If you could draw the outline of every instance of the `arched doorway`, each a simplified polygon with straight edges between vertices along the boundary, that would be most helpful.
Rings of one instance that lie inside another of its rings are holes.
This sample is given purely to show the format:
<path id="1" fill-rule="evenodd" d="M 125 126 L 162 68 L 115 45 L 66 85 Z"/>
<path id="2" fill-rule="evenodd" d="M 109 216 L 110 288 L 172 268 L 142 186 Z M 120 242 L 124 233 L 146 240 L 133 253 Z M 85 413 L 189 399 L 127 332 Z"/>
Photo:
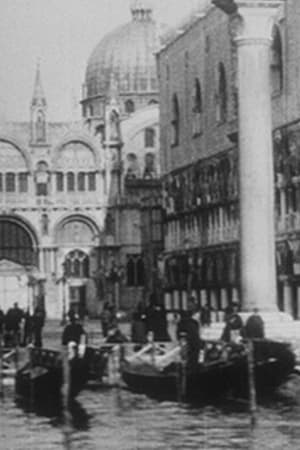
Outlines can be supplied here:
<path id="1" fill-rule="evenodd" d="M 89 217 L 77 214 L 68 216 L 58 223 L 56 227 L 55 234 L 56 244 L 59 249 L 57 263 L 58 269 L 61 274 L 59 285 L 58 306 L 63 316 L 71 306 L 79 312 L 85 310 L 90 316 L 98 314 L 98 299 L 95 275 L 98 269 L 98 241 L 100 233 L 95 221 Z"/>
<path id="2" fill-rule="evenodd" d="M 36 239 L 31 229 L 18 218 L 4 216 L 0 218 L 0 307 L 5 311 L 12 306 L 14 302 L 18 302 L 20 307 L 26 309 L 31 306 L 32 296 L 30 289 L 29 283 L 32 273 L 37 270 L 37 262 Z"/>

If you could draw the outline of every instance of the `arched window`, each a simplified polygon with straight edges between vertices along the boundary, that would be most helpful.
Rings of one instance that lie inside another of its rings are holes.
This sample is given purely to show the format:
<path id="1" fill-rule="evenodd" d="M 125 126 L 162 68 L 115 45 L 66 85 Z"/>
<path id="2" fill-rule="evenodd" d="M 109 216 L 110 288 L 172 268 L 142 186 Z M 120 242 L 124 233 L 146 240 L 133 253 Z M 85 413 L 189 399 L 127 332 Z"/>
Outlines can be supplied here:
<path id="1" fill-rule="evenodd" d="M 133 101 L 129 99 L 130 100 L 126 100 L 125 105 L 125 112 L 129 114 L 133 113 L 135 110 L 135 106 Z"/>
<path id="2" fill-rule="evenodd" d="M 75 190 L 75 180 L 74 173 L 72 172 L 68 172 L 67 175 L 67 191 L 72 192 Z"/>
<path id="3" fill-rule="evenodd" d="M 226 75 L 225 68 L 223 63 L 219 63 L 218 68 L 218 74 L 217 107 L 217 121 L 222 123 L 226 121 L 227 117 L 227 88 Z"/>
<path id="4" fill-rule="evenodd" d="M 37 164 L 35 180 L 36 178 L 36 194 L 39 196 L 46 196 L 48 193 L 49 172 L 47 162 L 43 161 L 41 161 Z"/>
<path id="5" fill-rule="evenodd" d="M 172 100 L 172 119 L 171 123 L 172 131 L 172 135 L 171 146 L 175 146 L 179 144 L 179 123 L 180 115 L 178 98 L 176 94 L 174 94 Z"/>
<path id="6" fill-rule="evenodd" d="M 145 141 L 145 147 L 148 148 L 153 148 L 155 145 L 155 130 L 152 128 L 146 128 L 145 131 L 144 139 Z"/>
<path id="7" fill-rule="evenodd" d="M 88 172 L 88 190 L 91 191 L 95 191 L 96 189 L 96 174 L 94 172 L 90 172 L 89 174 Z"/>
<path id="8" fill-rule="evenodd" d="M 64 271 L 65 276 L 69 277 L 82 278 L 89 278 L 89 257 L 85 253 L 80 250 L 74 250 L 67 255 L 64 265 Z"/>
<path id="9" fill-rule="evenodd" d="M 278 27 L 279 26 L 275 26 L 273 32 L 273 41 L 271 49 L 271 61 L 270 63 L 271 67 L 270 73 L 271 71 L 271 81 L 272 93 L 278 93 L 282 90 L 283 86 L 283 69 L 282 46 L 282 41 L 280 31 Z"/>
<path id="10" fill-rule="evenodd" d="M 142 256 L 138 254 L 127 255 L 126 273 L 127 277 L 127 285 L 130 286 L 143 286 L 145 281 L 145 271 L 144 262 Z"/>
<path id="11" fill-rule="evenodd" d="M 144 169 L 143 178 L 147 179 L 151 179 L 156 178 L 155 158 L 155 155 L 152 153 L 150 152 L 145 155 L 145 165 Z"/>
<path id="12" fill-rule="evenodd" d="M 77 176 L 77 179 L 78 191 L 85 191 L 85 174 L 83 172 L 79 172 Z"/>
<path id="13" fill-rule="evenodd" d="M 56 175 L 56 191 L 59 192 L 63 192 L 64 188 L 64 174 L 61 172 L 57 172 Z"/>
<path id="14" fill-rule="evenodd" d="M 202 132 L 202 111 L 203 113 L 202 96 L 201 87 L 199 79 L 196 78 L 194 84 L 194 88 L 193 109 L 193 135 L 195 136 Z"/>
<path id="15" fill-rule="evenodd" d="M 20 193 L 24 193 L 28 191 L 28 174 L 26 173 L 19 173 L 18 176 L 19 187 L 19 191 Z"/>
<path id="16" fill-rule="evenodd" d="M 16 187 L 15 184 L 15 174 L 13 173 L 7 173 L 6 176 L 6 192 L 15 192 Z"/>
<path id="17" fill-rule="evenodd" d="M 93 105 L 89 105 L 88 111 L 89 113 L 89 117 L 92 117 L 94 114 L 94 109 Z"/>
<path id="18" fill-rule="evenodd" d="M 127 286 L 134 286 L 135 284 L 135 264 L 132 258 L 130 257 L 129 256 L 127 263 L 126 269 L 127 281 Z"/>

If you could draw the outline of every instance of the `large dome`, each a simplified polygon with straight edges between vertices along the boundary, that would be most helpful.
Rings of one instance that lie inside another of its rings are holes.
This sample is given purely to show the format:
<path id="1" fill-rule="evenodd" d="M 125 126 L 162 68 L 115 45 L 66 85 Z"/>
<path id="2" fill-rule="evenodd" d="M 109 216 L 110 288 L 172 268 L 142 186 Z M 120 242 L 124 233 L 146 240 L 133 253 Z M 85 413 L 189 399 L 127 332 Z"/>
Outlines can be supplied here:
<path id="1" fill-rule="evenodd" d="M 152 11 L 151 7 L 145 5 L 145 2 L 135 1 L 131 9 L 132 13 L 132 21 L 120 27 L 106 35 L 95 48 L 90 57 L 87 66 L 85 82 L 86 86 L 85 95 L 86 99 L 92 97 L 105 95 L 108 92 L 112 73 L 117 82 L 120 95 L 124 94 L 135 93 L 157 92 L 158 88 L 156 68 L 156 63 L 154 54 L 157 45 L 156 26 L 152 18 Z"/>

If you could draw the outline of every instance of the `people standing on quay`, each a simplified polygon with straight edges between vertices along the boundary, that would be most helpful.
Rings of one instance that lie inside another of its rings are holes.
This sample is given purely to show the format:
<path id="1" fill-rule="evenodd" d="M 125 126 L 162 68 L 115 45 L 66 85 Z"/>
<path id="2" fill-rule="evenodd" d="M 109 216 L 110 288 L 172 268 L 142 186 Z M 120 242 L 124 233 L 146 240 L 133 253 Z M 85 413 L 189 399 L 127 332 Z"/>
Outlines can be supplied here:
<path id="1" fill-rule="evenodd" d="M 258 308 L 254 308 L 253 312 L 249 317 L 246 322 L 244 329 L 244 337 L 247 339 L 261 339 L 265 338 L 265 333 L 264 322 L 261 316 L 260 316 Z"/>
<path id="2" fill-rule="evenodd" d="M 26 346 L 28 344 L 32 343 L 33 325 L 32 320 L 32 316 L 30 312 L 29 308 L 28 308 L 24 316 L 23 334 L 22 341 L 22 346 Z"/>
<path id="3" fill-rule="evenodd" d="M 167 322 L 166 312 L 163 304 L 159 303 L 155 295 L 156 294 L 151 294 L 149 299 L 149 303 L 145 311 L 146 319 L 146 330 L 147 334 L 152 330 L 154 337 L 154 341 L 170 341 L 170 338 L 167 327 L 168 327 Z"/>
<path id="4" fill-rule="evenodd" d="M 105 302 L 102 311 L 100 315 L 100 319 L 101 323 L 103 337 L 107 337 L 109 327 L 111 323 L 112 319 L 112 313 L 111 308 L 109 302 Z"/>
<path id="5" fill-rule="evenodd" d="M 145 344 L 147 341 L 146 317 L 145 310 L 142 303 L 143 302 L 139 302 L 132 316 L 131 331 L 131 338 L 132 342 L 139 344 Z"/>
<path id="6" fill-rule="evenodd" d="M 187 360 L 188 364 L 193 366 L 197 364 L 199 356 L 199 352 L 201 347 L 200 330 L 199 323 L 194 317 L 193 319 L 194 308 L 190 307 L 187 311 L 181 311 L 181 318 L 177 326 L 176 335 L 178 340 L 180 340 L 183 334 L 185 336 L 187 344 Z"/>
<path id="7" fill-rule="evenodd" d="M 201 325 L 204 326 L 210 326 L 211 322 L 211 309 L 209 304 L 207 302 L 201 309 L 200 313 L 200 317 Z"/>
<path id="8" fill-rule="evenodd" d="M 21 322 L 24 317 L 24 313 L 22 309 L 20 309 L 17 302 L 15 302 L 13 308 L 10 308 L 7 312 L 5 316 L 5 324 L 6 338 L 7 342 L 11 345 L 19 345 L 20 343 L 20 332 Z"/>
<path id="9" fill-rule="evenodd" d="M 73 342 L 78 345 L 82 343 L 83 340 L 86 340 L 86 333 L 83 327 L 79 321 L 79 316 L 74 311 L 69 313 L 69 322 L 65 327 L 63 331 L 62 338 L 62 345 L 66 346 L 67 345 L 71 342 Z"/>
<path id="10" fill-rule="evenodd" d="M 224 329 L 222 335 L 221 339 L 227 342 L 236 342 L 240 341 L 243 335 L 243 322 L 241 317 L 239 314 L 239 307 L 237 303 L 233 303 L 231 313 L 228 313 Z"/>
<path id="11" fill-rule="evenodd" d="M 34 311 L 34 313 L 32 317 L 32 324 L 33 340 L 34 346 L 38 347 L 42 347 L 42 332 L 45 322 L 45 311 L 43 307 L 41 306 L 37 306 Z"/>

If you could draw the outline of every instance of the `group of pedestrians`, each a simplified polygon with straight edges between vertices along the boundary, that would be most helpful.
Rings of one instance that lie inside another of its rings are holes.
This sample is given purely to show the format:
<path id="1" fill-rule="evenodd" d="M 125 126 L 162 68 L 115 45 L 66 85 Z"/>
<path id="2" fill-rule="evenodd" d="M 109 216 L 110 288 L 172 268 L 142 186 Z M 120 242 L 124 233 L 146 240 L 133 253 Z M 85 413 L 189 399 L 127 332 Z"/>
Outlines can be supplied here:
<path id="1" fill-rule="evenodd" d="M 149 298 L 148 306 L 144 306 L 142 302 L 139 302 L 134 312 L 133 313 L 131 327 L 131 337 L 132 341 L 138 344 L 142 344 L 146 343 L 150 332 L 152 333 L 152 337 L 154 341 L 170 341 L 170 337 L 168 331 L 166 311 L 165 310 L 164 305 L 159 302 L 153 293 Z"/>
<path id="2" fill-rule="evenodd" d="M 227 313 L 225 317 L 225 326 L 223 330 L 222 336 L 222 340 L 229 342 L 238 342 L 243 339 L 261 339 L 265 337 L 265 331 L 264 322 L 261 316 L 260 316 L 258 308 L 254 308 L 252 314 L 249 316 L 244 325 L 242 318 L 239 313 L 238 304 L 233 304 L 228 308 Z"/>
<path id="3" fill-rule="evenodd" d="M 0 338 L 2 341 L 4 346 L 8 347 L 20 345 L 25 346 L 30 343 L 31 343 L 37 347 L 42 347 L 42 332 L 45 322 L 45 311 L 43 307 L 37 305 L 32 315 L 28 309 L 26 312 L 20 308 L 16 301 L 13 306 L 14 307 L 9 308 L 5 314 L 1 308 L 0 311 Z"/>

